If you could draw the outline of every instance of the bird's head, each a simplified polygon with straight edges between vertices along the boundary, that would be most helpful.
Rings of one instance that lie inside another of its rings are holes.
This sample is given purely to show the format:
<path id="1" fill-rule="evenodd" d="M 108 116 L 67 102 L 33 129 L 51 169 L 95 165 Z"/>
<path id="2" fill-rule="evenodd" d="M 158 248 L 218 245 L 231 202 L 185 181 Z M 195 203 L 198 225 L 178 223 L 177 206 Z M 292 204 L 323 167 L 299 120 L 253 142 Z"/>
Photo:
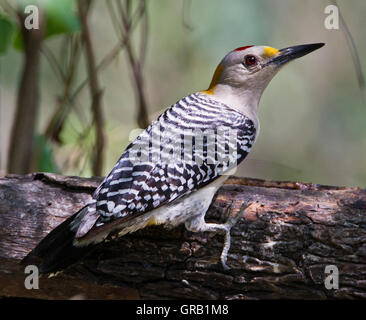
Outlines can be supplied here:
<path id="1" fill-rule="evenodd" d="M 262 93 L 270 81 L 282 66 L 295 59 L 303 56 L 323 46 L 325 43 L 318 43 L 314 44 L 298 45 L 278 50 L 267 46 L 247 46 L 238 48 L 228 53 L 223 59 L 217 67 L 208 90 L 204 91 L 206 94 L 222 96 L 232 90 L 234 94 L 244 94 L 254 100 L 258 103 Z"/>

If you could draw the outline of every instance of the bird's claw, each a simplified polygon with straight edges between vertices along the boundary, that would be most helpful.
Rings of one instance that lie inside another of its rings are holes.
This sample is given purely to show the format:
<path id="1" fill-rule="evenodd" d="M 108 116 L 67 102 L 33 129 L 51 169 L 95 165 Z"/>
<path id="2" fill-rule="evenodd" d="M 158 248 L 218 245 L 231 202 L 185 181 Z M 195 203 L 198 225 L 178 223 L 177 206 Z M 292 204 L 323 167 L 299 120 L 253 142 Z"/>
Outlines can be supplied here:
<path id="1" fill-rule="evenodd" d="M 226 223 L 229 228 L 230 228 L 236 224 L 236 223 L 242 215 L 242 214 L 246 208 L 248 208 L 251 204 L 251 199 L 250 199 L 247 201 L 242 203 L 238 213 L 234 216 L 233 214 L 234 208 L 234 200 L 233 200 L 229 209 L 229 215 L 228 219 Z"/>

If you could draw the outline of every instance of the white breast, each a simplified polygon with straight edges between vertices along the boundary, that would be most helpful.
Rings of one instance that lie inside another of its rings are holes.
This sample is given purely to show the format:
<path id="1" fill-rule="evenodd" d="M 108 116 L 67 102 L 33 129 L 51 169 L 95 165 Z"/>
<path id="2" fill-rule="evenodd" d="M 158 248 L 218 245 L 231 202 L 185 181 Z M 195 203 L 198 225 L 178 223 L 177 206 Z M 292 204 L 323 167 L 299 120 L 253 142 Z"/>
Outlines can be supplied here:
<path id="1" fill-rule="evenodd" d="M 179 199 L 171 204 L 164 206 L 152 211 L 150 219 L 154 219 L 155 224 L 167 224 L 167 226 L 174 227 L 182 223 L 187 220 L 197 216 L 204 215 L 207 211 L 217 190 L 218 190 L 229 176 L 226 175 L 219 178 L 212 183 L 196 191 L 181 199 Z"/>

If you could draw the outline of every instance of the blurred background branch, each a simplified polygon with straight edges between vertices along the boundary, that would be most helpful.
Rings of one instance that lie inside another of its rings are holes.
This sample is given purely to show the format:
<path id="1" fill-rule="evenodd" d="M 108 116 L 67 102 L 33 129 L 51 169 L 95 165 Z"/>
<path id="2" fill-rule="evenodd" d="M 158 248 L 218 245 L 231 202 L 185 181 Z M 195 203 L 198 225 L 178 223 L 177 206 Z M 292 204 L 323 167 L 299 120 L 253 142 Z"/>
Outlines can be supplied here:
<path id="1" fill-rule="evenodd" d="M 345 36 L 352 58 L 357 78 L 363 101 L 366 107 L 365 80 L 357 48 L 353 38 L 352 34 L 347 25 L 340 10 L 339 11 L 340 25 Z M 339 7 L 336 0 L 332 0 L 333 4 L 339 8 Z"/>
<path id="2" fill-rule="evenodd" d="M 143 77 L 143 67 L 146 56 L 148 29 L 147 10 L 145 0 L 140 0 L 138 5 L 134 6 L 131 0 L 115 1 L 114 5 L 109 1 L 105 2 L 115 27 L 115 31 L 118 36 L 118 41 L 97 64 L 91 29 L 89 25 L 93 9 L 92 1 L 88 0 L 73 1 L 69 0 L 61 0 L 59 5 L 51 5 L 50 1 L 37 2 L 45 16 L 42 23 L 42 29 L 32 32 L 23 32 L 17 36 L 18 45 L 25 53 L 25 64 L 21 84 L 19 88 L 17 110 L 15 115 L 10 143 L 7 172 L 22 173 L 39 170 L 44 170 L 40 164 L 45 162 L 39 159 L 39 154 L 49 157 L 46 167 L 52 171 L 58 171 L 57 166 L 49 163 L 54 162 L 52 149 L 53 144 L 63 146 L 64 142 L 62 138 L 66 122 L 71 113 L 75 113 L 83 127 L 79 129 L 74 128 L 77 132 L 76 148 L 83 151 L 78 151 L 74 149 L 72 159 L 66 159 L 66 167 L 73 166 L 78 163 L 82 172 L 85 168 L 86 162 L 90 163 L 92 175 L 103 175 L 106 143 L 105 132 L 105 118 L 102 106 L 102 97 L 103 91 L 100 81 L 100 72 L 106 69 L 117 57 L 122 50 L 126 49 L 129 65 L 133 76 L 132 81 L 136 95 L 137 107 L 137 115 L 136 120 L 139 127 L 146 127 L 148 123 L 148 116 Z M 45 58 L 61 87 L 62 93 L 56 97 L 56 104 L 54 110 L 45 126 L 44 134 L 37 135 L 35 129 L 37 122 L 37 89 L 39 82 L 36 78 L 39 67 L 40 53 Z M 56 50 L 40 40 L 34 41 L 28 40 L 35 35 L 45 34 L 47 38 L 53 35 L 61 35 L 63 39 L 60 54 Z M 78 99 L 87 84 L 89 88 L 91 105 L 91 119 L 90 126 L 85 118 L 85 108 L 78 103 Z M 21 6 L 17 1 L 6 1 L 2 6 L 3 10 L 11 16 L 20 16 L 28 2 L 23 2 Z M 140 23 L 140 42 L 139 55 L 135 54 L 132 44 L 132 34 Z M 86 77 L 83 81 L 78 80 L 78 65 L 84 61 L 87 72 Z M 85 139 L 89 138 L 94 133 L 94 143 L 85 143 Z M 20 21 L 18 25 L 23 26 L 25 21 Z M 86 60 L 81 60 L 84 53 Z M 45 153 L 44 149 L 50 151 Z"/>
<path id="3" fill-rule="evenodd" d="M 116 10 L 113 7 L 112 0 L 107 0 L 109 13 L 117 36 L 125 45 L 128 57 L 129 64 L 133 77 L 135 94 L 138 108 L 137 117 L 137 123 L 140 128 L 145 128 L 149 125 L 147 101 L 146 102 L 143 74 L 143 67 L 146 55 L 146 51 L 148 30 L 148 25 L 146 4 L 146 0 L 141 0 L 137 12 L 137 16 L 142 18 L 141 37 L 139 55 L 135 53 L 132 46 L 131 33 L 132 22 L 131 9 L 132 5 L 131 0 L 127 0 L 123 2 L 120 0 L 115 0 Z"/>
<path id="4" fill-rule="evenodd" d="M 17 15 L 24 46 L 24 63 L 20 82 L 18 90 L 16 110 L 11 133 L 7 172 L 12 173 L 28 173 L 31 169 L 33 155 L 35 130 L 38 112 L 39 92 L 39 85 L 38 81 L 40 62 L 40 51 L 42 44 L 45 28 L 44 13 L 42 9 L 39 12 L 39 28 L 28 30 L 25 25 L 25 20 L 27 16 L 19 8 Z"/>
<path id="5" fill-rule="evenodd" d="M 96 66 L 95 58 L 88 23 L 88 12 L 90 7 L 91 1 L 78 1 L 78 8 L 82 34 L 85 50 L 89 80 L 89 86 L 92 103 L 91 108 L 93 115 L 93 120 L 96 132 L 95 147 L 95 151 L 92 158 L 93 164 L 93 175 L 102 176 L 103 166 L 104 148 L 105 146 L 104 117 L 101 104 L 102 91 L 100 87 Z"/>
<path id="6" fill-rule="evenodd" d="M 68 113 L 73 104 L 72 100 L 70 97 L 73 83 L 77 69 L 76 66 L 80 59 L 80 48 L 82 45 L 80 42 L 79 35 L 67 35 L 71 40 L 70 48 L 71 53 L 70 62 L 67 66 L 66 75 L 52 52 L 45 44 L 42 49 L 42 52 L 49 62 L 55 73 L 58 77 L 63 87 L 63 92 L 61 96 L 57 97 L 56 102 L 56 108 L 47 126 L 44 134 L 46 138 L 61 144 L 60 134 L 63 128 L 64 123 Z"/>

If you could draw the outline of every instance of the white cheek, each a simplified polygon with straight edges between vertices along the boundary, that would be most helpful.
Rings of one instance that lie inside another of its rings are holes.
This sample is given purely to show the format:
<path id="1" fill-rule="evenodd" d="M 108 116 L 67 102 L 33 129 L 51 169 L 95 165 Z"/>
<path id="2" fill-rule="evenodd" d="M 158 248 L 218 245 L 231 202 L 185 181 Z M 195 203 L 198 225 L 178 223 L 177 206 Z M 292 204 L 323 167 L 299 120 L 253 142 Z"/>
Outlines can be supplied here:
<path id="1" fill-rule="evenodd" d="M 237 64 L 226 68 L 224 72 L 221 77 L 221 82 L 228 84 L 230 84 L 236 86 L 241 83 L 243 79 L 247 77 L 250 73 L 242 66 L 241 66 Z"/>

